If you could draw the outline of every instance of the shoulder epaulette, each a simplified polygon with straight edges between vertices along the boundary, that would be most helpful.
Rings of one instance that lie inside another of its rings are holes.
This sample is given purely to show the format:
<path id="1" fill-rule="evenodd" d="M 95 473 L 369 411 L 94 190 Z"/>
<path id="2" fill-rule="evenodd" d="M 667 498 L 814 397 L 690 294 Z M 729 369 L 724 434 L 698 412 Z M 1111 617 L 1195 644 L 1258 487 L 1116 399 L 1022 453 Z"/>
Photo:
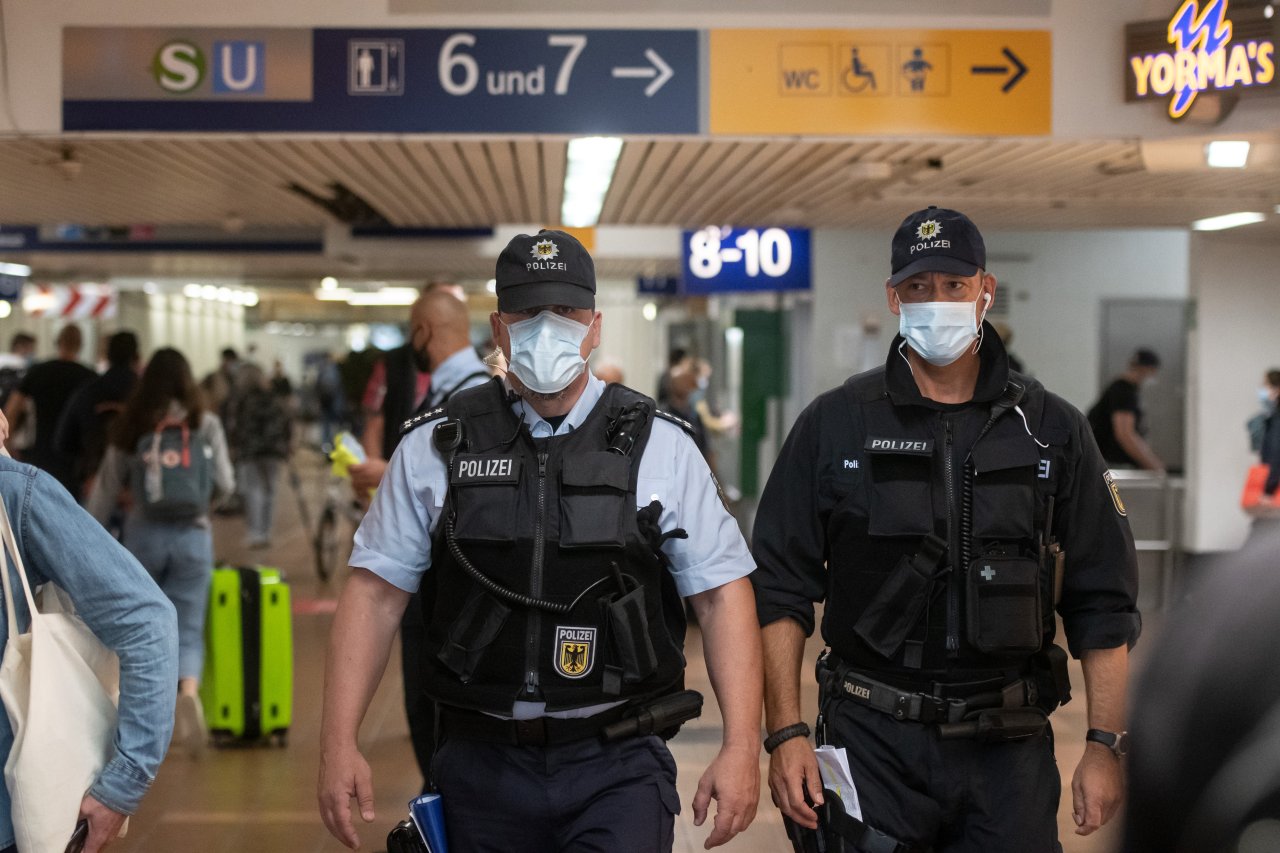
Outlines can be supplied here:
<path id="1" fill-rule="evenodd" d="M 431 421 L 440 419 L 445 416 L 446 412 L 445 407 L 438 407 L 414 416 L 408 419 L 400 426 L 399 431 L 400 435 L 403 436 L 420 426 Z"/>
<path id="2" fill-rule="evenodd" d="M 688 421 L 664 410 L 659 409 L 655 409 L 654 414 L 658 417 L 676 425 L 692 437 L 694 436 L 695 432 L 693 425 Z"/>

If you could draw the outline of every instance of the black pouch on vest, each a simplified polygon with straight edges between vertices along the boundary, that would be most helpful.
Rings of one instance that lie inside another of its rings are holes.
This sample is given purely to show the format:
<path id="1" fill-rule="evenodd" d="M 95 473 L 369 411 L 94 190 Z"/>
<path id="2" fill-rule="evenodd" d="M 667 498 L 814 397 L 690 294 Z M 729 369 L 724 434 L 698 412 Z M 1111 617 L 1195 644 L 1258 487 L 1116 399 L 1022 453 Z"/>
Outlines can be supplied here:
<path id="1" fill-rule="evenodd" d="M 486 593 L 476 593 L 471 596 L 456 619 L 450 625 L 448 635 L 436 657 L 465 684 L 470 681 L 486 650 L 498 634 L 510 613 L 510 608 Z"/>
<path id="2" fill-rule="evenodd" d="M 627 457 L 605 451 L 585 452 L 570 460 L 566 459 L 561 472 L 561 526 L 559 544 L 561 548 L 622 548 L 625 544 L 624 522 L 633 502 L 628 499 L 631 460 Z"/>
<path id="3" fill-rule="evenodd" d="M 931 595 L 939 564 L 945 549 L 944 541 L 931 534 L 926 536 L 918 553 L 912 557 L 903 556 L 882 584 L 873 599 L 865 608 L 854 626 L 854 630 L 864 642 L 884 657 L 892 658 L 915 626 Z"/>
<path id="4" fill-rule="evenodd" d="M 644 588 L 637 588 L 624 595 L 605 602 L 610 632 L 622 672 L 623 683 L 634 683 L 642 681 L 653 673 L 658 668 L 658 660 L 650 635 L 645 609 Z"/>
<path id="5" fill-rule="evenodd" d="M 975 559 L 969 566 L 966 581 L 967 637 L 971 645 L 986 654 L 1033 653 L 1040 649 L 1043 636 L 1043 613 L 1041 600 L 1040 567 L 1036 560 L 1016 555 L 988 554 Z"/>

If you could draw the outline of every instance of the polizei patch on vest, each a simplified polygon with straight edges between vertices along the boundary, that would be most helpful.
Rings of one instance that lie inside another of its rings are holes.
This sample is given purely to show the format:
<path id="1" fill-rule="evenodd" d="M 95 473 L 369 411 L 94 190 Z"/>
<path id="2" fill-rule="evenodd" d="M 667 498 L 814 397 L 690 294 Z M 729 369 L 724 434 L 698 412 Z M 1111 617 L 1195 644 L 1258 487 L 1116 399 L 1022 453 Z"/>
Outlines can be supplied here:
<path id="1" fill-rule="evenodd" d="M 868 437 L 865 446 L 866 451 L 877 453 L 885 453 L 908 454 L 926 456 L 931 455 L 934 443 L 932 439 L 917 439 L 874 437 Z"/>
<path id="2" fill-rule="evenodd" d="M 512 456 L 469 456 L 459 455 L 454 461 L 450 483 L 456 485 L 515 483 L 519 481 L 520 459 Z"/>
<path id="3" fill-rule="evenodd" d="M 1111 472 L 1109 470 L 1104 472 L 1104 481 L 1108 488 L 1115 508 L 1119 515 L 1123 517 L 1127 517 L 1127 511 L 1122 499 L 1117 485 Z"/>
<path id="4" fill-rule="evenodd" d="M 589 674 L 593 667 L 596 648 L 597 629 L 593 627 L 581 627 L 557 626 L 554 647 L 554 668 L 557 673 L 568 679 L 580 679 Z"/>

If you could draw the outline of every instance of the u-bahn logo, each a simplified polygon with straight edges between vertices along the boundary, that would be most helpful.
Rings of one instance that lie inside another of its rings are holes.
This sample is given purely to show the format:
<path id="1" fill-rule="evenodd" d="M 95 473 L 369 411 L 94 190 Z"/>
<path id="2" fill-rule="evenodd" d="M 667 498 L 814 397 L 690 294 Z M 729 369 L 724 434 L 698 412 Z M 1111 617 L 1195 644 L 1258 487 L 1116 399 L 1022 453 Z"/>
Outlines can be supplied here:
<path id="1" fill-rule="evenodd" d="M 590 673 L 594 663 L 597 629 L 593 627 L 575 627 L 557 626 L 556 632 L 554 669 L 557 673 L 566 678 L 579 679 Z"/>
<path id="2" fill-rule="evenodd" d="M 1271 84 L 1275 78 L 1275 46 L 1272 39 L 1263 35 L 1253 38 L 1235 39 L 1237 26 L 1227 17 L 1228 0 L 1185 0 L 1168 23 L 1165 35 L 1171 49 L 1143 52 L 1130 49 L 1128 59 L 1133 77 L 1131 96 L 1135 99 L 1154 97 L 1170 97 L 1168 112 L 1171 118 L 1182 118 L 1201 92 L 1242 91 Z"/>

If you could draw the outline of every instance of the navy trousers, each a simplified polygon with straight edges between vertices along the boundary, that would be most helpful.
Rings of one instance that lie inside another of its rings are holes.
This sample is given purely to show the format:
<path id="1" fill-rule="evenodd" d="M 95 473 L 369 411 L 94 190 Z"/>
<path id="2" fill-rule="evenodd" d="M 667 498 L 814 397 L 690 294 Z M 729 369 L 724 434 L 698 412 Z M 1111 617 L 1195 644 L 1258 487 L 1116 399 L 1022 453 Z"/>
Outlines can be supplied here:
<path id="1" fill-rule="evenodd" d="M 1054 757 L 1052 731 L 1048 725 L 1041 736 L 1005 743 L 985 743 L 972 739 L 940 740 L 934 727 L 912 722 L 900 722 L 885 714 L 852 701 L 836 698 L 824 706 L 830 744 L 845 747 L 853 779 L 857 788 L 865 822 L 900 841 L 941 853 L 1061 853 L 1056 818 L 1062 786 Z"/>
<path id="2" fill-rule="evenodd" d="M 518 747 L 445 736 L 435 756 L 434 777 L 442 797 L 450 853 L 670 853 L 674 840 L 674 816 L 679 813 L 675 761 L 660 737 L 631 738 L 607 745 L 594 738 L 552 747 Z"/>

